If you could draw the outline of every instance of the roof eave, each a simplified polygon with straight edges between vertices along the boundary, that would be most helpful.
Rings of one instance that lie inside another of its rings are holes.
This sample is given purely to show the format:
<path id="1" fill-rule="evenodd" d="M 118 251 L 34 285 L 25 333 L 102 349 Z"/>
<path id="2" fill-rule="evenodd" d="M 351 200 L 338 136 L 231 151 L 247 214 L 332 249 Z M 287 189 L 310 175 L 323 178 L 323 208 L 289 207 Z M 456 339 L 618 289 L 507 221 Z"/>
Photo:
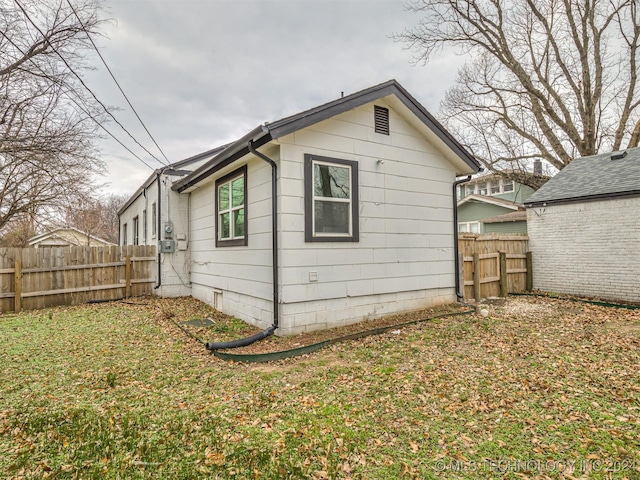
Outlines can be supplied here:
<path id="1" fill-rule="evenodd" d="M 640 190 L 632 190 L 634 191 L 619 192 L 599 194 L 586 196 L 557 199 L 539 200 L 532 202 L 526 202 L 525 205 L 528 208 L 533 208 L 543 206 L 565 204 L 576 203 L 609 199 L 633 197 L 640 196 Z"/>
<path id="2" fill-rule="evenodd" d="M 260 125 L 250 132 L 241 138 L 230 144 L 221 152 L 208 162 L 203 165 L 181 180 L 173 184 L 172 190 L 181 193 L 207 178 L 234 161 L 245 156 L 249 153 L 248 144 L 250 141 L 254 143 L 256 147 L 262 146 L 274 138 L 270 135 L 270 131 L 265 125 Z"/>

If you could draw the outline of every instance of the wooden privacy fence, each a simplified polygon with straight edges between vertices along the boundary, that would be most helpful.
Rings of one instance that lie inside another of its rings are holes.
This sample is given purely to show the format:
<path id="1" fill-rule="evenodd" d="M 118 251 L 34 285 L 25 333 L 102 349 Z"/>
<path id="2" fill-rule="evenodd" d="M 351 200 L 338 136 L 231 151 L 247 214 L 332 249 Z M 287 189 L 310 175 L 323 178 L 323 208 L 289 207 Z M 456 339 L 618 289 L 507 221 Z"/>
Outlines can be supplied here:
<path id="1" fill-rule="evenodd" d="M 477 300 L 490 297 L 505 296 L 511 293 L 530 291 L 533 283 L 532 279 L 531 254 L 528 250 L 528 237 L 524 235 L 506 234 L 485 234 L 481 235 L 467 234 L 460 234 L 458 246 L 463 273 L 460 277 L 464 279 L 464 298 Z"/>
<path id="2" fill-rule="evenodd" d="M 0 312 L 13 311 L 18 312 L 24 309 L 37 309 L 59 305 L 74 305 L 91 301 L 110 300 L 153 293 L 153 265 L 155 261 L 155 246 L 120 246 L 102 247 L 26 248 L 0 248 Z"/>

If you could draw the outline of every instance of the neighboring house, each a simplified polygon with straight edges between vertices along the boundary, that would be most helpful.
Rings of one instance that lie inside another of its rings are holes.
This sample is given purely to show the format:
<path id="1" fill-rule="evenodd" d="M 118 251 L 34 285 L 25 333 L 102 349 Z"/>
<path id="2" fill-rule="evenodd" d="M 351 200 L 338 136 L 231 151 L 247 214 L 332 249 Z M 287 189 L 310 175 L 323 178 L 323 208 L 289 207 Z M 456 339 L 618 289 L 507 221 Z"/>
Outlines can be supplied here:
<path id="1" fill-rule="evenodd" d="M 342 325 L 395 312 L 407 311 L 456 301 L 455 223 L 454 219 L 456 176 L 478 173 L 480 165 L 403 87 L 393 80 L 280 120 L 262 125 L 216 153 L 201 155 L 205 162 L 186 175 L 174 177 L 158 172 L 158 178 L 150 178 L 120 213 L 121 225 L 148 214 L 150 201 L 163 204 L 156 217 L 158 225 L 172 225 L 171 234 L 161 233 L 166 242 L 178 240 L 178 249 L 159 254 L 161 273 L 169 263 L 181 279 L 182 291 L 211 304 L 222 311 L 264 328 L 276 323 L 280 335 Z M 167 279 L 163 273 L 158 286 L 162 294 Z M 158 183 L 162 185 L 160 198 L 151 189 Z"/>
<path id="2" fill-rule="evenodd" d="M 115 244 L 99 238 L 75 228 L 71 227 L 62 227 L 57 229 L 41 234 L 32 237 L 28 240 L 29 246 L 34 248 L 51 247 L 86 246 L 95 247 L 111 246 Z"/>
<path id="3" fill-rule="evenodd" d="M 533 262 L 534 288 L 545 291 L 634 302 L 640 302 L 640 174 L 640 147 L 623 151 L 575 159 L 526 200 L 528 226 Z"/>
<path id="4" fill-rule="evenodd" d="M 458 210 L 458 228 L 460 232 L 483 233 L 527 233 L 526 216 L 523 203 L 535 190 L 530 187 L 513 181 L 496 174 L 487 174 L 474 178 L 468 182 L 457 186 Z"/>
<path id="5" fill-rule="evenodd" d="M 472 194 L 465 197 L 458 202 L 458 230 L 462 232 L 479 233 L 527 233 L 526 218 L 526 213 L 523 205 L 518 203 L 500 198 L 481 195 Z"/>

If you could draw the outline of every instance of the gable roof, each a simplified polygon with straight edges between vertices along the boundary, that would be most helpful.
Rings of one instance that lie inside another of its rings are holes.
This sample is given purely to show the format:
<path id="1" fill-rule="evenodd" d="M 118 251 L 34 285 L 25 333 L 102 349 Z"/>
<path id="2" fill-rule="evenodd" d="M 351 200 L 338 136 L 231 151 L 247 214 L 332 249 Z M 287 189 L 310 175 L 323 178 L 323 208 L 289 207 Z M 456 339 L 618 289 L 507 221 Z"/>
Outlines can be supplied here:
<path id="1" fill-rule="evenodd" d="M 569 203 L 592 200 L 640 195 L 640 147 L 618 152 L 605 153 L 592 156 L 579 158 L 574 160 L 528 198 L 525 203 L 527 207 L 539 206 L 545 204 Z"/>
<path id="2" fill-rule="evenodd" d="M 172 189 L 182 192 L 213 174 L 217 171 L 249 153 L 248 143 L 252 141 L 253 147 L 257 148 L 271 141 L 358 107 L 379 99 L 390 96 L 394 96 L 424 124 L 428 127 L 442 144 L 460 158 L 469 168 L 474 173 L 480 171 L 481 167 L 477 160 L 413 97 L 394 79 L 383 83 L 285 118 L 273 122 L 269 122 L 259 126 L 241 138 L 227 146 L 222 152 L 187 176 L 173 185 Z"/>
<path id="3" fill-rule="evenodd" d="M 230 144 L 225 144 L 176 162 L 172 163 L 165 167 L 155 170 L 142 185 L 138 188 L 118 211 L 118 215 L 122 214 L 144 191 L 147 188 L 156 180 L 157 176 L 162 174 L 176 176 L 185 176 L 193 171 L 186 168 L 197 162 L 213 158 L 222 151 Z"/>
<path id="4" fill-rule="evenodd" d="M 526 221 L 527 218 L 526 211 L 523 209 L 516 211 L 491 217 L 481 220 L 482 223 L 501 223 L 522 221 Z"/>
<path id="5" fill-rule="evenodd" d="M 476 194 L 472 194 L 465 197 L 457 203 L 458 208 L 468 202 L 473 201 L 490 204 L 514 210 L 518 210 L 522 205 L 516 202 L 500 198 L 495 197 Z"/>
<path id="6" fill-rule="evenodd" d="M 104 244 L 105 245 L 116 245 L 106 240 L 98 237 L 97 237 L 74 227 L 62 227 L 40 234 L 39 234 L 27 239 L 30 246 L 48 239 L 60 239 L 67 243 L 72 244 L 79 245 L 84 242 L 85 239 L 89 239 L 95 242 Z M 71 236 L 66 236 L 62 234 L 66 232 L 71 234 Z"/>

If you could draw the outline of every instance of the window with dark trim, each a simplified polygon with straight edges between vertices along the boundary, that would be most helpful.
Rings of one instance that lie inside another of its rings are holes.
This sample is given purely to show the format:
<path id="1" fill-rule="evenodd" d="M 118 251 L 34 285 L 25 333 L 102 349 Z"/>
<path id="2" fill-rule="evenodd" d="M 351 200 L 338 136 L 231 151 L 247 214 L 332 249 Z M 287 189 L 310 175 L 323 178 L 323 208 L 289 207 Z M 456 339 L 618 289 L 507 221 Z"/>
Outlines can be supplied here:
<path id="1" fill-rule="evenodd" d="M 247 169 L 246 165 L 215 181 L 216 183 L 215 203 L 216 219 L 215 223 L 216 229 L 216 246 L 244 246 L 248 245 L 246 208 L 247 204 Z"/>
<path id="2" fill-rule="evenodd" d="M 127 223 L 124 223 L 122 229 L 122 245 L 125 246 L 127 245 L 127 238 L 128 234 L 127 229 Z"/>
<path id="3" fill-rule="evenodd" d="M 325 242 L 330 241 L 359 242 L 358 189 L 358 164 L 354 161 L 305 154 L 304 160 L 305 204 L 305 242 Z"/>

